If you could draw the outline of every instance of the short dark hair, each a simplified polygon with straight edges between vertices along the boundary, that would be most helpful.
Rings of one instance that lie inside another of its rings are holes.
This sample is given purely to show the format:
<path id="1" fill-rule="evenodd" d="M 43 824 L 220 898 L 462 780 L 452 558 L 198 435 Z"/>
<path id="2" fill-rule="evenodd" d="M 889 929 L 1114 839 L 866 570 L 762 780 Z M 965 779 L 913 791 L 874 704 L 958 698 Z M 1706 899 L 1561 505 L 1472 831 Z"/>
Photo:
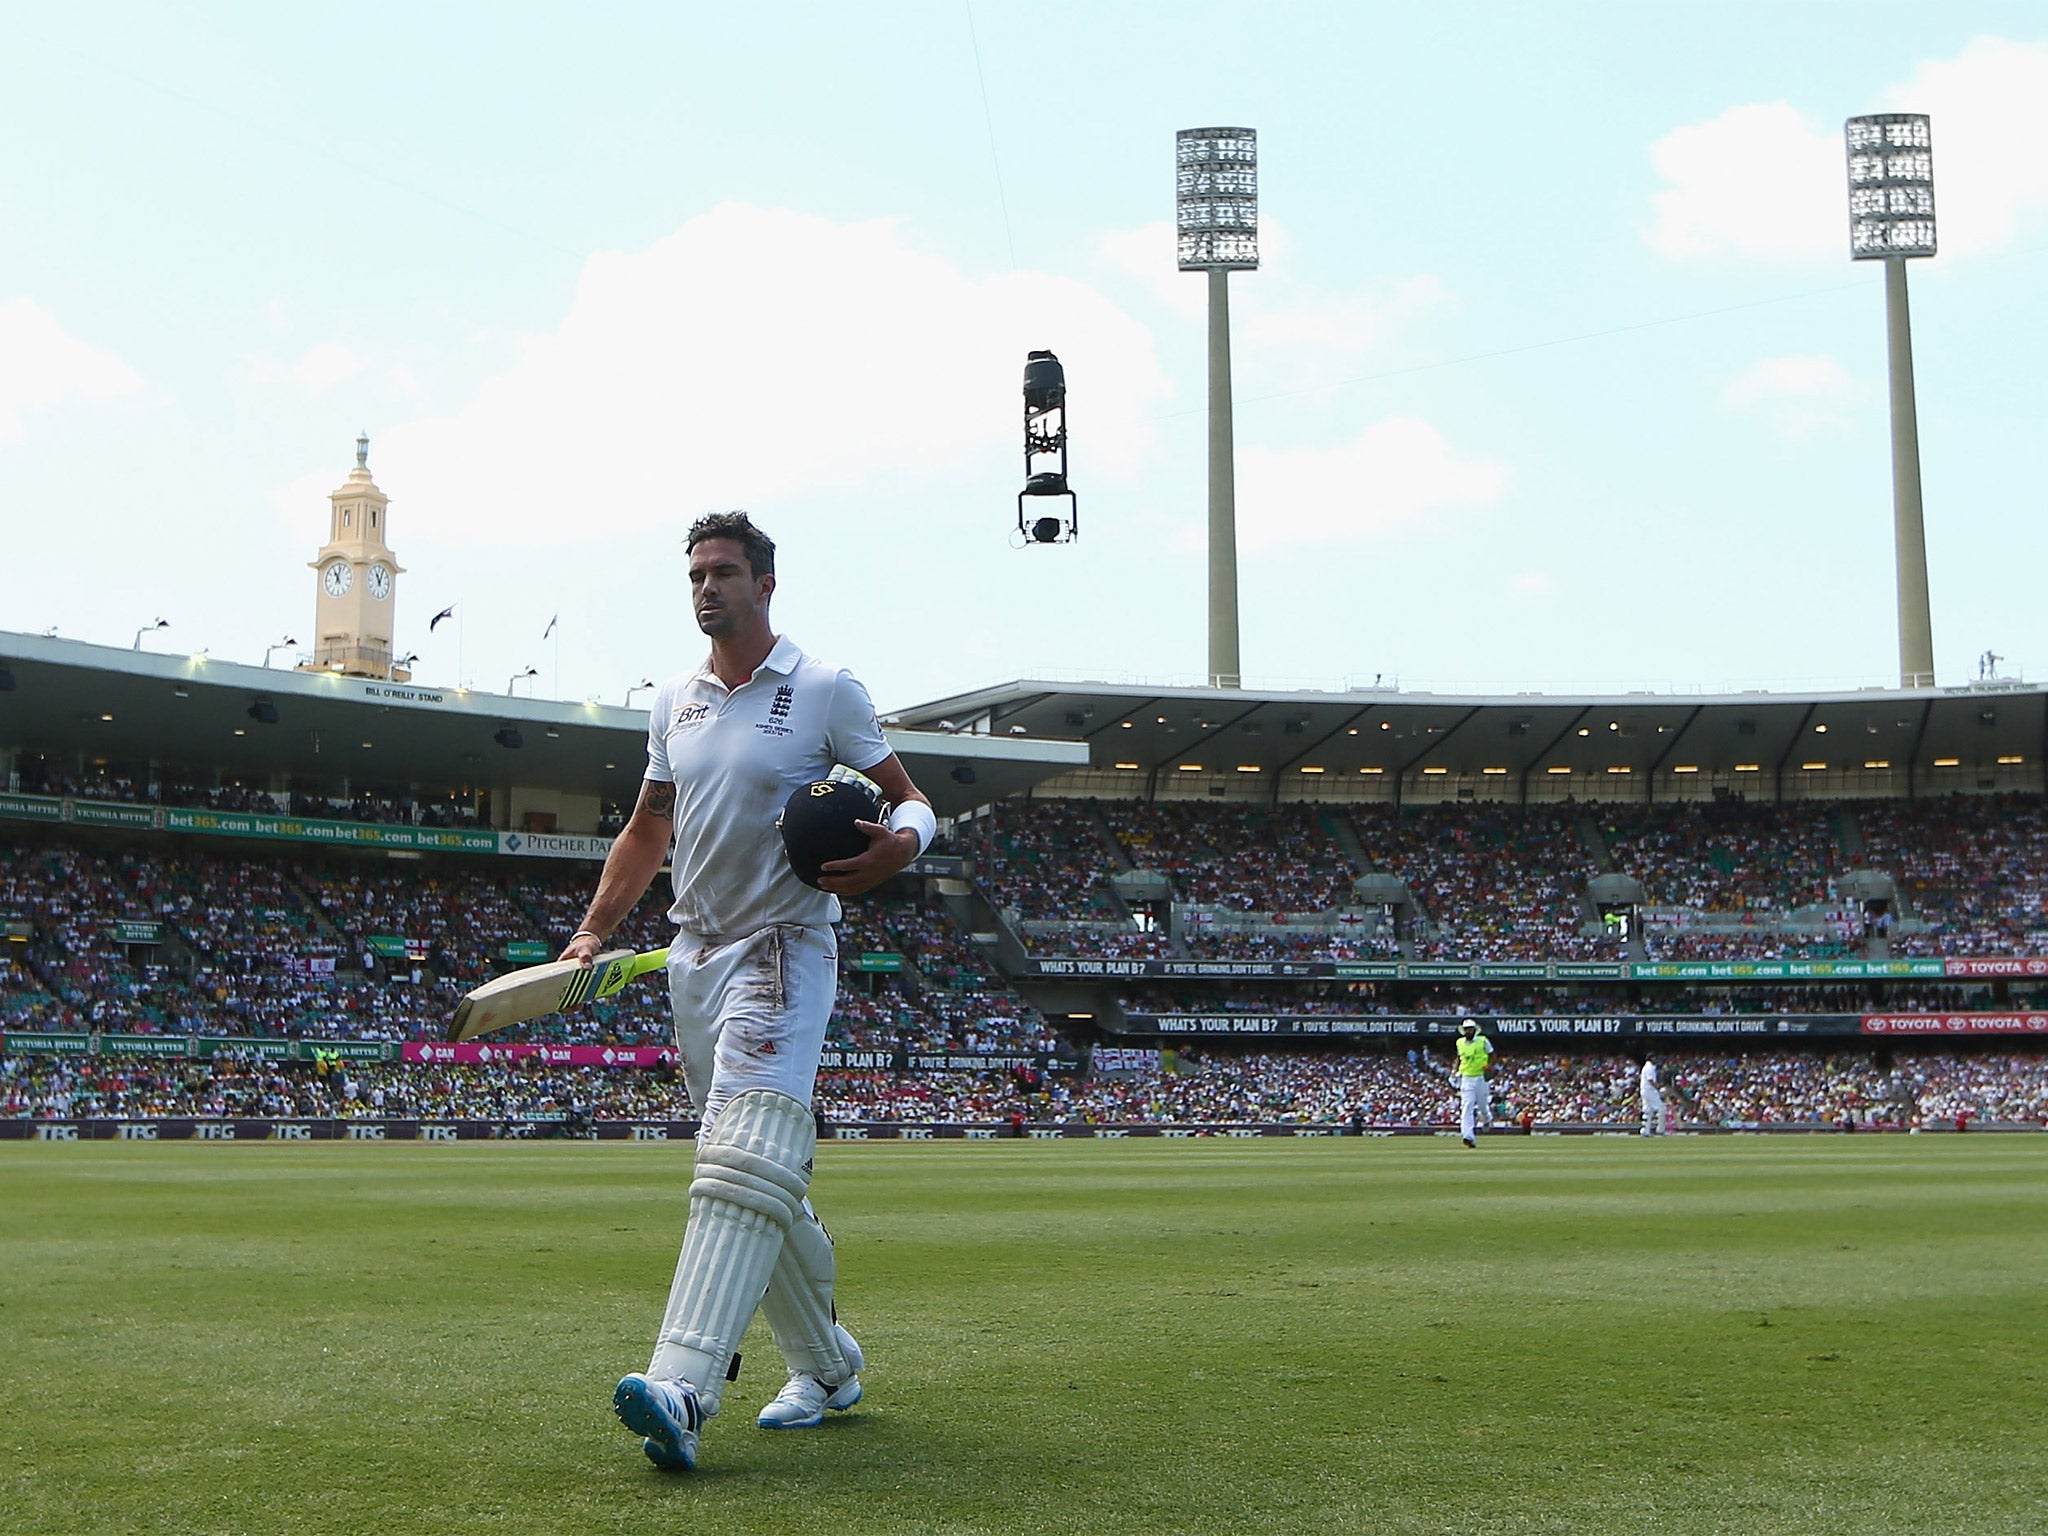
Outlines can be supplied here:
<path id="1" fill-rule="evenodd" d="M 773 540 L 755 525 L 744 510 L 705 514 L 691 526 L 686 541 L 686 554 L 700 543 L 712 539 L 730 539 L 741 545 L 753 577 L 773 574 L 775 545 Z"/>

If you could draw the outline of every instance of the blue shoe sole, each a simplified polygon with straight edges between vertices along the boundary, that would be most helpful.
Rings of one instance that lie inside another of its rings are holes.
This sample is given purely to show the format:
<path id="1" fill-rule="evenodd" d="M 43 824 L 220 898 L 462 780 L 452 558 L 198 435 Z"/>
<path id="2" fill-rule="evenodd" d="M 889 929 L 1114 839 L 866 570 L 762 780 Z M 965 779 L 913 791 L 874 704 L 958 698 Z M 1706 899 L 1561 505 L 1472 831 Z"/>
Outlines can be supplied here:
<path id="1" fill-rule="evenodd" d="M 619 1382 L 614 1394 L 614 1413 L 629 1430 L 643 1436 L 643 1450 L 651 1462 L 665 1470 L 693 1471 L 695 1463 L 694 1433 L 667 1413 L 653 1398 L 644 1377 L 630 1376 Z"/>

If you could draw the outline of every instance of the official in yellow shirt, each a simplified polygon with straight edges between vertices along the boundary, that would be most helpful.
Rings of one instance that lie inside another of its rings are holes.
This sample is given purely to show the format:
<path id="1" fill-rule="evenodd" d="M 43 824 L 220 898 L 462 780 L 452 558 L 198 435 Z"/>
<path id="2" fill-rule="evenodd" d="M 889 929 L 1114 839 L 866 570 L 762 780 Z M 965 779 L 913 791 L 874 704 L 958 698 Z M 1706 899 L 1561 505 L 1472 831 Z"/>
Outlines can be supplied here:
<path id="1" fill-rule="evenodd" d="M 1467 1017 L 1460 1023 L 1460 1035 L 1456 1043 L 1457 1061 L 1456 1076 L 1459 1092 L 1461 1137 L 1466 1148 L 1476 1148 L 1476 1133 L 1481 1122 L 1491 1118 L 1486 1073 L 1493 1050 L 1490 1040 L 1480 1034 L 1476 1020 Z"/>

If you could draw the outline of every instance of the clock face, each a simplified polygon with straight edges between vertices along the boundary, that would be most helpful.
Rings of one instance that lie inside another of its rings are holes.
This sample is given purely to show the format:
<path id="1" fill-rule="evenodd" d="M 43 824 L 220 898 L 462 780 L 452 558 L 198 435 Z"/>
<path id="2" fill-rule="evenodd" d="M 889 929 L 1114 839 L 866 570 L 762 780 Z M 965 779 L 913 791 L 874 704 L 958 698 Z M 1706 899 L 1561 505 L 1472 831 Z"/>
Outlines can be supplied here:
<path id="1" fill-rule="evenodd" d="M 371 565 L 368 575 L 368 592 L 373 599 L 381 601 L 388 598 L 392 590 L 393 574 L 392 569 L 379 561 Z"/>
<path id="2" fill-rule="evenodd" d="M 352 566 L 348 561 L 337 559 L 324 566 L 322 578 L 323 586 L 328 595 L 338 598 L 347 594 L 351 587 L 353 578 Z"/>

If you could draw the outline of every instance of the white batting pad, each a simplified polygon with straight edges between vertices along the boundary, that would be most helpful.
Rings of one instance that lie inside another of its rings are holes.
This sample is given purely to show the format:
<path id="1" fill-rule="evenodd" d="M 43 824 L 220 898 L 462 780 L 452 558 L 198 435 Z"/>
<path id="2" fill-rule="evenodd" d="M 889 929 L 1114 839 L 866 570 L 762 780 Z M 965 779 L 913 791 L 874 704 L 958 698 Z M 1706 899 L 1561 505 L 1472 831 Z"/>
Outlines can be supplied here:
<path id="1" fill-rule="evenodd" d="M 698 1147 L 686 1229 L 663 1324 L 647 1375 L 657 1379 L 685 1379 L 695 1386 L 706 1418 L 718 1412 L 728 1365 L 766 1289 L 792 1224 L 802 1219 L 815 1149 L 815 1124 L 810 1110 L 792 1097 L 768 1090 L 750 1090 L 730 1099 Z"/>
<path id="2" fill-rule="evenodd" d="M 791 1226 L 760 1306 L 779 1351 L 792 1372 L 808 1372 L 830 1386 L 838 1386 L 857 1374 L 858 1367 L 846 1357 L 835 1329 L 834 1291 L 836 1266 L 832 1241 L 807 1203 Z"/>

